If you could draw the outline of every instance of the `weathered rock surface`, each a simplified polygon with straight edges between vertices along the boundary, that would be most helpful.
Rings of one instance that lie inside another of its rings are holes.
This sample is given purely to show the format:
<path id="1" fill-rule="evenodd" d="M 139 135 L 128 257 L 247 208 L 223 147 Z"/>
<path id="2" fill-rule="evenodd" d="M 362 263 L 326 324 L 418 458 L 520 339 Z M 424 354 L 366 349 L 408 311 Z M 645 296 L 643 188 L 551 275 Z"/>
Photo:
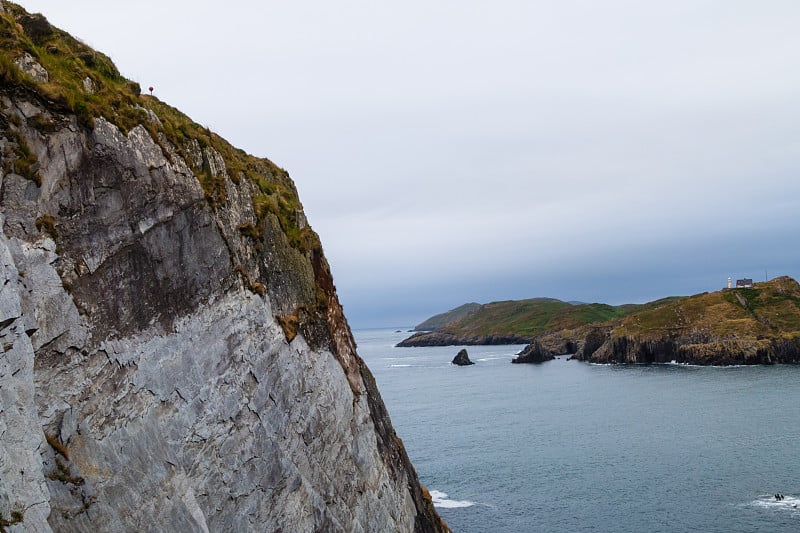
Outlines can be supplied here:
<path id="1" fill-rule="evenodd" d="M 123 132 L 111 121 L 96 116 L 93 129 L 28 86 L 0 86 L 0 148 L 24 145 L 35 157 L 36 179 L 15 173 L 13 150 L 5 150 L 0 179 L 0 423 L 0 512 L 5 519 L 17 510 L 24 520 L 9 531 L 445 531 L 393 428 L 369 370 L 357 354 L 321 248 L 294 246 L 277 216 L 254 213 L 255 185 L 248 179 L 232 179 L 220 154 L 210 147 L 196 147 L 197 161 L 187 161 L 165 137 L 154 138 L 143 124 Z M 210 201 L 193 169 L 200 167 L 224 188 L 224 200 Z M 36 18 L 28 23 L 46 40 L 47 28 Z"/>
<path id="2" fill-rule="evenodd" d="M 603 337 L 598 337 L 597 333 L 585 342 L 582 348 L 576 355 L 576 359 L 598 363 L 666 363 L 673 362 L 685 364 L 726 366 L 730 365 L 800 363 L 800 344 L 797 339 L 718 339 L 702 337 L 666 337 L 659 339 L 646 339 L 624 336 L 614 337 L 610 331 Z"/>
<path id="3" fill-rule="evenodd" d="M 539 343 L 535 341 L 523 349 L 511 362 L 514 363 L 540 363 L 554 359 L 556 357 L 550 351 L 545 348 Z"/>
<path id="4" fill-rule="evenodd" d="M 14 63 L 18 68 L 38 82 L 46 82 L 50 79 L 48 73 L 44 67 L 35 60 L 33 56 L 26 52 L 16 59 L 15 59 Z"/>
<path id="5" fill-rule="evenodd" d="M 460 366 L 466 366 L 475 364 L 469 359 L 468 353 L 466 349 L 461 349 L 457 354 L 452 361 L 452 364 Z"/>

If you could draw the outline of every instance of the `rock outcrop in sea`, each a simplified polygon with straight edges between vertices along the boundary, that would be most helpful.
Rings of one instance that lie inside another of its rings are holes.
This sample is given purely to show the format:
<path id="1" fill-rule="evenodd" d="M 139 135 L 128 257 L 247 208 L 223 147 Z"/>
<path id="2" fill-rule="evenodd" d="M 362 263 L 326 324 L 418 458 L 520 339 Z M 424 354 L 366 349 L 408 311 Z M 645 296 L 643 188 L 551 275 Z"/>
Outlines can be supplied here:
<path id="1" fill-rule="evenodd" d="M 554 359 L 556 357 L 550 351 L 545 348 L 538 342 L 533 342 L 524 348 L 511 362 L 516 364 L 523 363 L 540 363 Z"/>
<path id="2" fill-rule="evenodd" d="M 108 58 L 11 3 L 0 3 L 0 144 L 3 153 L 0 174 L 0 414 L 0 519 L 8 531 L 446 531 L 396 434 L 369 369 L 359 357 L 318 238 L 307 223 L 289 174 L 268 161 L 248 156 L 123 78 Z"/>
<path id="3" fill-rule="evenodd" d="M 451 363 L 455 365 L 462 366 L 466 366 L 475 364 L 469 359 L 468 353 L 466 349 L 461 349 L 454 358 Z"/>

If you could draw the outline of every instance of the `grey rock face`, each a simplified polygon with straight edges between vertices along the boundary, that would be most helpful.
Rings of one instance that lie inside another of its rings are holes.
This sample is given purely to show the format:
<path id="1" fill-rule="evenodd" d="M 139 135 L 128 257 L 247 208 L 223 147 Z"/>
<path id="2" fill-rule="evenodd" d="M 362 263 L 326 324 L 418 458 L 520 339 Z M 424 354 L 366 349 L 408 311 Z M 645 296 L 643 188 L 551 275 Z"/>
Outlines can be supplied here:
<path id="1" fill-rule="evenodd" d="M 6 518 L 14 509 L 23 511 L 24 522 L 14 528 L 27 531 L 446 531 L 420 487 L 417 476 L 392 428 L 371 374 L 357 354 L 322 252 L 293 249 L 274 214 L 259 221 L 253 210 L 254 187 L 248 180 L 233 181 L 219 152 L 197 145 L 197 162 L 186 162 L 164 137 L 155 141 L 141 125 L 124 134 L 109 121 L 97 117 L 93 131 L 81 128 L 73 117 L 48 108 L 35 97 L 0 91 L 0 113 L 17 119 L 0 126 L 0 140 L 21 136 L 36 156 L 42 185 L 11 172 L 0 177 L 0 277 L 5 281 L 0 290 L 0 411 L 0 512 Z M 198 165 L 225 183 L 227 204 L 212 208 L 191 168 Z M 290 339 L 276 317 L 299 314 L 297 334 Z M 32 118 L 45 115 L 57 126 L 45 134 L 33 128 Z M 258 239 L 241 235 L 242 224 L 260 224 Z M 321 317 L 303 317 L 311 302 L 324 304 Z"/>
<path id="2" fill-rule="evenodd" d="M 466 366 L 475 364 L 469 359 L 468 353 L 466 349 L 461 349 L 454 358 L 451 363 L 452 364 L 460 366 Z"/>
<path id="3" fill-rule="evenodd" d="M 0 340 L 3 344 L 0 360 L 0 510 L 5 518 L 9 518 L 14 510 L 24 511 L 26 531 L 50 531 L 47 519 L 50 514 L 49 493 L 46 484 L 39 450 L 46 446 L 37 414 L 34 381 L 34 350 L 28 335 L 20 294 L 25 292 L 20 275 L 9 248 L 9 241 L 0 232 L 0 278 L 3 284 L 0 293 Z"/>
<path id="4" fill-rule="evenodd" d="M 534 342 L 525 347 L 511 362 L 514 363 L 540 363 L 551 360 L 555 358 L 553 354 L 538 342 L 534 340 Z"/>
<path id="5" fill-rule="evenodd" d="M 48 72 L 35 59 L 32 55 L 26 52 L 21 56 L 14 60 L 14 64 L 24 72 L 38 82 L 47 82 L 49 78 Z"/>
<path id="6" fill-rule="evenodd" d="M 90 77 L 87 76 L 87 77 L 83 79 L 82 83 L 84 91 L 92 95 L 95 91 L 95 87 L 93 82 Z"/>

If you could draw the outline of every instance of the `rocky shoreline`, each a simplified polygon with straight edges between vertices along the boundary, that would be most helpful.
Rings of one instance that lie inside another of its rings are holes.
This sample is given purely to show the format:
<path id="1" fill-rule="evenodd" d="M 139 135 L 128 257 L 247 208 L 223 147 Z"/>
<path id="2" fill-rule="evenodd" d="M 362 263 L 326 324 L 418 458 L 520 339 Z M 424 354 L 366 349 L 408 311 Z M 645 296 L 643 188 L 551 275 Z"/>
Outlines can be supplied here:
<path id="1" fill-rule="evenodd" d="M 593 363 L 620 364 L 674 363 L 713 366 L 791 364 L 800 364 L 800 339 L 766 338 L 753 340 L 745 339 L 694 339 L 690 337 L 680 338 L 645 339 L 624 336 L 614 337 L 611 332 L 607 332 L 601 337 L 596 333 L 590 334 L 572 358 Z"/>
<path id="2" fill-rule="evenodd" d="M 531 364 L 541 363 L 547 361 L 555 359 L 554 354 L 544 347 L 538 342 L 534 341 L 519 353 L 511 362 L 515 364 L 522 364 L 526 363 Z"/>
<path id="3" fill-rule="evenodd" d="M 721 366 L 740 365 L 800 364 L 800 283 L 787 276 L 780 276 L 744 289 L 729 289 L 683 297 L 667 298 L 639 306 L 638 310 L 613 319 L 575 326 L 554 326 L 530 339 L 515 335 L 468 335 L 453 333 L 453 325 L 434 331 L 418 333 L 401 342 L 397 346 L 490 345 L 523 343 L 528 344 L 512 362 L 519 363 L 546 361 L 557 355 L 571 355 L 570 359 L 605 364 L 629 364 L 674 363 Z"/>
<path id="4" fill-rule="evenodd" d="M 533 341 L 533 338 L 514 335 L 488 335 L 460 336 L 448 333 L 437 331 L 430 332 L 418 332 L 397 344 L 396 347 L 424 347 L 447 346 L 502 345 L 527 344 Z"/>

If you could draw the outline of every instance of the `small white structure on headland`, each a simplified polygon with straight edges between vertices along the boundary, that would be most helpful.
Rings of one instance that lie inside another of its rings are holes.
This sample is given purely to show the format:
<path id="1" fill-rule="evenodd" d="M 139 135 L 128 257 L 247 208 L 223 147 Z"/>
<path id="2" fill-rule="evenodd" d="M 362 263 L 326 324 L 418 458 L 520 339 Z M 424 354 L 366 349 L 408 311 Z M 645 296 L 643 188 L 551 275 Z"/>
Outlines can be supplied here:
<path id="1" fill-rule="evenodd" d="M 753 288 L 754 286 L 753 280 L 749 278 L 737 279 L 735 285 L 733 285 L 733 281 L 731 277 L 728 277 L 727 281 L 727 285 L 724 290 L 730 290 L 736 288 L 736 289 L 747 288 Z"/>

